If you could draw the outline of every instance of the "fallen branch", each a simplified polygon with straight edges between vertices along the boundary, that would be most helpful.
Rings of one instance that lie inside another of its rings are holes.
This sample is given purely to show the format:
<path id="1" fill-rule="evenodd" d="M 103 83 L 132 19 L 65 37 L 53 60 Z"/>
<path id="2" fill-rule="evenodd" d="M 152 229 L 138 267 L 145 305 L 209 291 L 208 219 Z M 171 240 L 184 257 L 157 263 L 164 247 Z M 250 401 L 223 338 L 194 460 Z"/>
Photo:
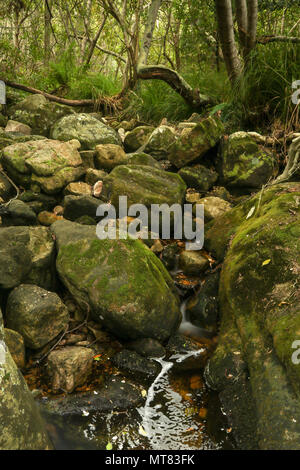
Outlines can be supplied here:
<path id="1" fill-rule="evenodd" d="M 268 36 L 261 36 L 261 37 L 257 39 L 257 43 L 260 44 L 267 44 L 273 42 L 277 42 L 296 43 L 300 43 L 300 38 L 298 37 L 278 36 L 266 35 Z"/>

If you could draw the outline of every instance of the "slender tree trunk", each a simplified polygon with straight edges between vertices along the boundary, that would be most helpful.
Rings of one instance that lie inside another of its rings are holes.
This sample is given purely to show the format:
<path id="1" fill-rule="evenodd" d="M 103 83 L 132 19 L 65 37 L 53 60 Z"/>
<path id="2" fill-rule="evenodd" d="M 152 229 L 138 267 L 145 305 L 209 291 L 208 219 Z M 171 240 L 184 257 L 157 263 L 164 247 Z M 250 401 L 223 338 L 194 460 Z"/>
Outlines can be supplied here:
<path id="1" fill-rule="evenodd" d="M 48 65 L 49 63 L 51 52 L 51 18 L 52 20 L 51 12 L 50 7 L 51 9 L 51 0 L 45 0 L 44 3 L 44 61 L 45 65 Z"/>
<path id="2" fill-rule="evenodd" d="M 246 55 L 246 59 L 248 58 L 253 48 L 255 47 L 256 43 L 257 28 L 258 14 L 258 0 L 247 0 L 248 12 L 248 23 L 247 36 Z"/>
<path id="3" fill-rule="evenodd" d="M 236 82 L 240 76 L 242 71 L 242 67 L 235 42 L 233 21 L 232 8 L 231 0 L 215 0 L 217 18 L 218 28 L 219 37 L 223 54 L 226 67 L 228 75 L 232 83 Z"/>
<path id="4" fill-rule="evenodd" d="M 240 44 L 241 46 L 242 52 L 244 59 L 246 56 L 247 47 L 248 25 L 248 20 L 247 1 L 245 0 L 236 0 L 236 15 L 238 27 Z"/>

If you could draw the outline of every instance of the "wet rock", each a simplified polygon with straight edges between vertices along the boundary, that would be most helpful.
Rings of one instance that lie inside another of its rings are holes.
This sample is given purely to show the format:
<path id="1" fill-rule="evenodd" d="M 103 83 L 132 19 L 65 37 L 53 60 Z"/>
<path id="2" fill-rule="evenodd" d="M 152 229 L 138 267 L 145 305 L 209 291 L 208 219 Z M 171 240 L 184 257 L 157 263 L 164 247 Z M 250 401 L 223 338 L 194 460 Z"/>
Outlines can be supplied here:
<path id="1" fill-rule="evenodd" d="M 2 225 L 7 227 L 10 226 L 28 226 L 37 224 L 37 220 L 35 212 L 28 206 L 20 200 L 12 200 L 6 207 L 6 213 L 2 217 Z"/>
<path id="2" fill-rule="evenodd" d="M 161 258 L 162 261 L 168 270 L 173 270 L 177 265 L 178 256 L 179 252 L 179 248 L 177 244 L 173 243 L 164 247 Z"/>
<path id="3" fill-rule="evenodd" d="M 92 196 L 75 196 L 69 195 L 71 196 L 65 196 L 63 204 L 64 206 L 64 218 L 74 221 L 79 218 L 86 216 L 93 218 L 93 220 L 97 220 L 96 213 L 99 206 L 102 202 L 99 199 Z"/>
<path id="4" fill-rule="evenodd" d="M 8 112 L 11 119 L 27 125 L 31 127 L 32 133 L 48 137 L 52 125 L 63 116 L 69 115 L 75 113 L 71 107 L 58 104 L 53 102 L 49 102 L 44 96 L 36 94 L 27 97 L 10 108 Z"/>
<path id="5" fill-rule="evenodd" d="M 64 190 L 64 194 L 66 195 L 85 196 L 91 196 L 92 194 L 92 188 L 89 184 L 82 182 L 74 182 L 69 184 L 68 184 Z"/>
<path id="6" fill-rule="evenodd" d="M 8 298 L 6 315 L 7 327 L 20 333 L 24 339 L 25 345 L 32 349 L 40 349 L 52 340 L 67 327 L 69 321 L 69 317 L 67 309 L 60 299 L 57 294 L 45 290 L 37 286 L 22 284 L 11 292 Z"/>
<path id="7" fill-rule="evenodd" d="M 75 140 L 65 143 L 57 141 L 44 139 L 40 141 L 31 141 L 24 143 L 15 144 L 5 148 L 2 152 L 1 162 L 9 175 L 16 183 L 21 185 L 26 188 L 38 188 L 47 194 L 54 194 L 60 192 L 67 184 L 80 178 L 84 173 L 80 156 L 78 150 L 80 143 Z"/>
<path id="8" fill-rule="evenodd" d="M 206 270 L 209 265 L 209 260 L 197 251 L 185 251 L 180 254 L 179 259 L 179 265 L 185 274 L 189 275 L 193 275 L 197 276 L 202 272 Z"/>
<path id="9" fill-rule="evenodd" d="M 160 261 L 141 241 L 132 239 L 122 240 L 101 240 L 97 238 L 94 227 L 83 226 L 66 221 L 59 221 L 52 226 L 58 246 L 57 269 L 62 281 L 79 304 L 85 309 L 87 303 L 90 307 L 92 317 L 98 322 L 102 323 L 116 336 L 127 340 L 148 337 L 163 341 L 169 337 L 177 328 L 180 322 L 179 301 L 174 289 L 172 279 Z"/>
<path id="10" fill-rule="evenodd" d="M 55 285 L 54 258 L 54 252 L 55 248 L 53 239 L 46 227 L 9 227 L 5 228 L 0 228 L 0 288 L 5 289 L 10 289 L 17 286 L 23 282 L 35 284 L 45 288 L 51 289 Z"/>
<path id="11" fill-rule="evenodd" d="M 170 361 L 174 362 L 173 370 L 176 371 L 199 370 L 204 369 L 214 349 L 213 343 L 206 339 L 205 342 L 199 339 L 199 342 L 180 334 L 177 334 L 171 337 L 166 347 L 168 356 Z"/>
<path id="12" fill-rule="evenodd" d="M 120 145 L 121 141 L 116 131 L 104 124 L 94 117 L 85 113 L 81 113 L 64 117 L 55 123 L 51 130 L 51 137 L 58 140 L 65 141 L 76 139 L 81 143 L 82 150 L 93 150 L 98 144 L 111 144 Z"/>
<path id="13" fill-rule="evenodd" d="M 152 204 L 159 204 L 166 203 L 170 205 L 177 203 L 182 204 L 186 188 L 185 184 L 179 175 L 172 173 L 165 172 L 161 170 L 147 166 L 135 165 L 122 165 L 114 169 L 104 181 L 102 197 L 106 200 L 110 200 L 112 204 L 118 207 L 119 203 L 119 196 L 128 196 L 128 206 L 137 203 L 144 204 L 148 207 Z"/>
<path id="14" fill-rule="evenodd" d="M 32 395 L 28 388 L 11 355 L 4 342 L 4 330 L 3 325 L 2 314 L 0 311 L 0 389 L 1 393 L 0 408 L 0 420 L 1 424 L 0 445 L 0 450 L 49 450 L 53 448 L 46 431 L 45 424 L 42 420 Z"/>
<path id="15" fill-rule="evenodd" d="M 201 287 L 195 296 L 191 297 L 187 303 L 186 308 L 187 315 L 193 324 L 200 327 L 213 332 L 217 330 L 217 326 L 219 309 L 218 295 L 219 273 L 217 272 L 210 275 L 205 279 L 205 283 Z"/>
<path id="16" fill-rule="evenodd" d="M 25 357 L 25 346 L 23 337 L 16 331 L 6 328 L 4 330 L 4 336 L 5 342 L 12 357 L 17 366 L 17 367 L 21 369 L 25 367 L 26 358 Z"/>
<path id="17" fill-rule="evenodd" d="M 75 389 L 77 387 L 85 384 L 92 372 L 92 368 L 94 352 L 93 350 L 85 347 L 68 346 L 61 349 L 55 350 L 50 353 L 47 359 L 47 373 L 49 377 L 51 389 L 54 391 L 64 391 L 71 394 Z"/>
<path id="18" fill-rule="evenodd" d="M 142 165 L 151 166 L 156 168 L 161 169 L 161 167 L 160 163 L 156 161 L 153 157 L 145 153 L 141 152 L 137 152 L 135 153 L 129 154 L 127 155 L 128 159 L 127 165 L 133 164 L 134 165 Z"/>
<path id="19" fill-rule="evenodd" d="M 216 219 L 220 217 L 230 210 L 232 208 L 231 204 L 223 199 L 217 197 L 213 197 L 209 196 L 201 199 L 197 201 L 197 204 L 203 204 L 204 206 L 204 215 L 205 221 L 210 221 L 214 219 Z"/>
<path id="20" fill-rule="evenodd" d="M 130 374 L 132 376 L 136 378 L 153 379 L 158 375 L 161 369 L 158 363 L 145 358 L 136 352 L 125 349 L 113 356 L 112 361 L 113 365 L 119 369 Z"/>
<path id="21" fill-rule="evenodd" d="M 154 157 L 155 159 L 160 160 L 167 158 L 169 154 L 169 150 L 172 145 L 176 141 L 175 133 L 174 129 L 165 125 L 161 125 L 153 131 L 149 138 L 147 143 L 143 149 L 144 152 Z"/>
<path id="22" fill-rule="evenodd" d="M 122 147 L 120 145 L 110 144 L 103 145 L 97 145 L 96 147 L 95 164 L 97 168 L 107 170 L 111 170 L 117 166 L 122 165 L 127 163 L 128 158 Z"/>
<path id="23" fill-rule="evenodd" d="M 203 192 L 207 192 L 213 185 L 218 179 L 218 175 L 215 171 L 198 164 L 190 167 L 185 167 L 181 169 L 178 173 L 186 183 L 188 187 L 194 188 L 198 190 Z"/>
<path id="24" fill-rule="evenodd" d="M 16 195 L 16 190 L 5 175 L 5 174 L 0 173 L 0 196 L 4 201 L 8 201 L 11 198 Z"/>
<path id="25" fill-rule="evenodd" d="M 90 413 L 95 411 L 105 413 L 113 411 L 125 411 L 142 405 L 144 401 L 140 389 L 135 386 L 120 376 L 109 376 L 106 380 L 102 387 L 97 390 L 96 393 L 89 393 L 75 394 L 53 400 L 49 400 L 43 403 L 48 412 L 63 416 L 72 415 L 77 415 L 81 416 L 83 411 Z"/>
<path id="26" fill-rule="evenodd" d="M 220 186 L 216 186 L 212 188 L 207 195 L 207 196 L 212 197 L 217 197 L 226 201 L 230 202 L 232 201 L 232 197 L 228 190 L 225 188 Z"/>
<path id="27" fill-rule="evenodd" d="M 185 129 L 169 149 L 168 158 L 177 168 L 181 168 L 185 166 L 190 162 L 202 157 L 219 142 L 224 132 L 224 127 L 220 120 L 210 117 L 201 121 L 192 129 Z"/>
<path id="28" fill-rule="evenodd" d="M 224 185 L 233 188 L 240 188 L 245 192 L 250 192 L 254 189 L 260 189 L 262 185 L 268 182 L 276 174 L 276 165 L 275 158 L 269 150 L 260 145 L 246 132 L 237 132 L 222 140 L 219 153 L 219 171 L 221 180 Z"/>
<path id="29" fill-rule="evenodd" d="M 147 143 L 148 140 L 150 135 L 151 135 L 155 128 L 151 126 L 139 126 L 134 129 L 126 134 L 124 142 L 124 147 L 125 145 L 126 152 L 134 152 Z"/>
<path id="30" fill-rule="evenodd" d="M 156 340 L 151 338 L 142 338 L 137 340 L 136 340 L 126 344 L 126 348 L 130 350 L 132 350 L 139 354 L 139 355 L 147 357 L 164 357 L 166 353 L 166 351 L 164 347 Z"/>
<path id="31" fill-rule="evenodd" d="M 99 181 L 103 181 L 103 180 L 107 175 L 108 177 L 108 173 L 103 170 L 99 170 L 91 168 L 89 168 L 86 173 L 85 179 L 86 183 L 93 186 L 93 185 Z"/>
<path id="32" fill-rule="evenodd" d="M 5 132 L 15 132 L 23 134 L 29 135 L 31 134 L 31 130 L 30 126 L 27 125 L 16 121 L 10 120 L 6 123 Z"/>

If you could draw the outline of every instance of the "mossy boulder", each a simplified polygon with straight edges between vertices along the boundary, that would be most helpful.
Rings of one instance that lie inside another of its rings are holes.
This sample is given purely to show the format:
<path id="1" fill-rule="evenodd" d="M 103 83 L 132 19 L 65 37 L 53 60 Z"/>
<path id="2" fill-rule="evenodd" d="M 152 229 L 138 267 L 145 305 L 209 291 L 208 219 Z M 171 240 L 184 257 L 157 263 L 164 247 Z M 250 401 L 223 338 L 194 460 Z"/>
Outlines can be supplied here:
<path id="1" fill-rule="evenodd" d="M 119 196 L 128 196 L 128 205 L 139 203 L 150 207 L 151 204 L 161 204 L 165 203 L 171 205 L 175 203 L 182 204 L 185 196 L 186 186 L 184 182 L 178 174 L 168 172 L 148 166 L 138 165 L 122 165 L 114 169 L 104 180 L 103 188 L 101 196 L 104 200 L 109 200 L 118 208 Z"/>
<path id="2" fill-rule="evenodd" d="M 1 162 L 9 175 L 16 183 L 21 185 L 26 188 L 37 189 L 47 194 L 55 194 L 61 191 L 67 184 L 80 178 L 85 173 L 80 155 L 78 151 L 80 144 L 76 139 L 68 142 L 61 142 L 56 140 L 44 139 L 45 140 L 32 141 L 11 145 L 3 149 L 1 155 Z"/>
<path id="3" fill-rule="evenodd" d="M 224 364 L 234 352 L 235 344 L 230 345 L 229 337 L 234 327 L 240 346 L 236 354 L 240 354 L 247 367 L 256 423 L 254 439 L 260 449 L 300 449 L 300 367 L 292 359 L 294 341 L 300 341 L 300 263 L 300 183 L 287 183 L 270 187 L 217 220 L 212 230 L 222 226 L 222 234 L 225 245 L 230 238 L 230 245 L 226 255 L 221 274 L 219 296 L 222 322 L 219 346 L 209 365 L 210 384 L 220 391 L 224 391 L 231 382 L 240 378 L 236 371 L 227 379 Z M 253 415 L 248 418 L 253 421 Z"/>
<path id="4" fill-rule="evenodd" d="M 149 154 L 158 160 L 164 159 L 168 157 L 170 147 L 175 143 L 176 137 L 174 129 L 168 126 L 162 125 L 157 128 L 151 133 L 147 142 L 143 149 L 145 153 Z"/>
<path id="5" fill-rule="evenodd" d="M 207 168 L 202 165 L 198 164 L 193 166 L 187 167 L 182 168 L 178 173 L 186 183 L 189 188 L 193 188 L 203 192 L 207 192 L 211 188 L 218 178 L 218 174 L 214 170 Z"/>
<path id="6" fill-rule="evenodd" d="M 75 114 L 75 111 L 70 107 L 48 101 L 44 96 L 36 94 L 27 97 L 13 106 L 9 108 L 8 114 L 11 120 L 14 120 L 27 125 L 31 127 L 32 133 L 44 136 L 49 137 L 50 128 L 55 122 L 63 117 L 63 116 Z"/>
<path id="7" fill-rule="evenodd" d="M 141 147 L 146 144 L 149 137 L 155 129 L 154 127 L 150 126 L 139 126 L 134 129 L 126 134 L 124 142 L 124 145 L 127 152 L 135 152 Z"/>
<path id="8" fill-rule="evenodd" d="M 171 277 L 159 259 L 139 240 L 128 239 L 124 240 L 101 240 L 97 238 L 95 228 L 64 221 L 60 221 L 53 224 L 52 229 L 57 240 L 58 254 L 56 266 L 61 280 L 82 308 L 88 309 L 95 320 L 105 325 L 107 329 L 118 337 L 129 340 L 146 337 L 164 341 L 175 332 L 180 323 L 181 317 L 179 306 L 179 300 L 175 291 Z"/>
<path id="9" fill-rule="evenodd" d="M 202 157 L 219 142 L 224 132 L 224 128 L 222 123 L 220 120 L 209 117 L 196 124 L 192 129 L 184 129 L 181 134 L 174 143 L 169 147 L 168 158 L 177 168 L 182 168 L 195 160 Z"/>
<path id="10" fill-rule="evenodd" d="M 259 189 L 275 175 L 277 168 L 275 157 L 270 151 L 259 144 L 246 132 L 236 132 L 228 137 L 224 138 L 221 143 L 218 156 L 219 162 L 218 167 L 222 184 L 228 187 L 235 188 L 241 188 L 245 191 L 251 192 L 254 189 Z"/>
<path id="11" fill-rule="evenodd" d="M 52 445 L 46 431 L 45 424 L 41 417 L 32 395 L 27 386 L 24 379 L 18 369 L 5 343 L 5 336 L 2 315 L 0 311 L 0 421 L 1 425 L 0 442 L 0 450 L 48 450 L 52 449 Z"/>
<path id="12" fill-rule="evenodd" d="M 83 150 L 93 150 L 99 144 L 110 144 L 121 145 L 121 140 L 117 132 L 94 117 L 86 113 L 81 113 L 64 117 L 55 123 L 51 130 L 51 137 L 58 140 L 65 141 L 76 139 L 80 142 Z"/>
<path id="13" fill-rule="evenodd" d="M 101 169 L 107 170 L 111 170 L 119 165 L 126 164 L 128 159 L 127 155 L 123 149 L 120 145 L 110 144 L 104 144 L 106 145 L 101 144 L 96 146 L 95 162 L 96 168 Z"/>
<path id="14" fill-rule="evenodd" d="M 127 154 L 128 159 L 127 164 L 150 166 L 160 169 L 161 169 L 161 164 L 150 155 L 147 154 L 143 152 L 134 152 L 136 153 Z"/>
<path id="15" fill-rule="evenodd" d="M 7 346 L 14 361 L 19 368 L 23 369 L 25 366 L 26 357 L 25 356 L 25 347 L 24 340 L 21 334 L 16 331 L 6 328 L 4 330 L 6 347 Z"/>

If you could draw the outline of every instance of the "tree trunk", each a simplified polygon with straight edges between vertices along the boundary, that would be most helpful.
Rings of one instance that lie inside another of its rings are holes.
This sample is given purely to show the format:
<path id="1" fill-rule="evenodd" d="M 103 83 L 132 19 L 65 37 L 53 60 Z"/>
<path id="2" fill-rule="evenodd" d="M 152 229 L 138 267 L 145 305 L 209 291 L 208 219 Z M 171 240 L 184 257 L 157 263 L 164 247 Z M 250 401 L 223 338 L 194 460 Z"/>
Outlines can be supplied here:
<path id="1" fill-rule="evenodd" d="M 48 66 L 50 58 L 51 52 L 51 21 L 52 17 L 50 7 L 51 9 L 51 0 L 45 0 L 44 3 L 44 64 Z"/>
<path id="2" fill-rule="evenodd" d="M 219 37 L 223 54 L 226 67 L 228 75 L 232 83 L 235 83 L 239 78 L 241 76 L 242 68 L 235 41 L 231 0 L 215 0 L 217 18 L 218 28 Z"/>
<path id="3" fill-rule="evenodd" d="M 244 59 L 246 56 L 247 45 L 248 23 L 248 17 L 247 4 L 246 0 L 236 0 L 236 15 L 238 27 L 240 44 L 241 46 L 242 52 Z"/>
<path id="4" fill-rule="evenodd" d="M 248 16 L 247 39 L 246 54 L 246 58 L 247 60 L 249 56 L 256 43 L 257 28 L 258 14 L 258 0 L 247 0 L 248 12 Z"/>

